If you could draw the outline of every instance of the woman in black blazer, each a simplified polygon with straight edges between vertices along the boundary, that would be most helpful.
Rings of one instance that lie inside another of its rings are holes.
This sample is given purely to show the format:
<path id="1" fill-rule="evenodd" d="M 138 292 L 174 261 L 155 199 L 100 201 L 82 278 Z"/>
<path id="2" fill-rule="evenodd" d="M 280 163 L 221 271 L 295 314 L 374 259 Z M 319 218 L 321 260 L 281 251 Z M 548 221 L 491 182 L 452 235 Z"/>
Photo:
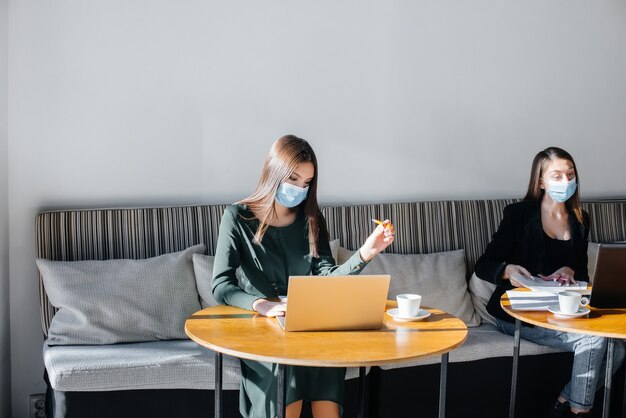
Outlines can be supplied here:
<path id="1" fill-rule="evenodd" d="M 550 147 L 536 155 L 533 161 L 528 189 L 524 200 L 506 207 L 499 227 L 487 248 L 476 264 L 475 273 L 479 278 L 493 283 L 497 286 L 487 306 L 488 312 L 495 317 L 500 330 L 512 335 L 514 331 L 513 319 L 503 311 L 500 305 L 500 298 L 505 291 L 522 286 L 514 280 L 516 275 L 529 276 L 541 276 L 562 282 L 564 286 L 580 281 L 588 281 L 587 260 L 587 249 L 589 229 L 589 215 L 580 208 L 578 184 L 578 173 L 573 159 L 570 154 L 560 148 Z M 604 380 L 607 342 L 606 338 L 554 331 L 538 327 L 522 326 L 521 337 L 536 343 L 575 352 L 571 379 L 563 389 L 548 417 L 587 416 L 591 414 L 595 393 Z M 624 358 L 624 346 L 616 343 L 614 354 L 614 370 L 618 369 Z"/>

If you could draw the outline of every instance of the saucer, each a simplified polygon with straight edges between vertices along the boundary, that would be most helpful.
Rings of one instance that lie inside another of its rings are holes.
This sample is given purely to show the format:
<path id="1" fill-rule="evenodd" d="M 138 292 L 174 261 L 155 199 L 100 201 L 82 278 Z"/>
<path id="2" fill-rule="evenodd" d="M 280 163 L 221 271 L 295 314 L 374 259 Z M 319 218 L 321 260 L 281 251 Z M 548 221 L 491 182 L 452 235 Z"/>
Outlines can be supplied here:
<path id="1" fill-rule="evenodd" d="M 386 313 L 390 316 L 395 320 L 400 321 L 419 321 L 424 319 L 430 316 L 432 313 L 421 308 L 416 316 L 406 317 L 399 316 L 398 308 L 392 308 L 394 309 L 389 309 Z"/>
<path id="2" fill-rule="evenodd" d="M 552 313 L 558 318 L 574 318 L 581 317 L 587 315 L 590 311 L 591 310 L 585 307 L 580 307 L 578 311 L 574 313 L 571 314 L 567 313 L 562 313 L 560 310 L 559 305 L 553 305 L 548 308 L 548 310 Z"/>

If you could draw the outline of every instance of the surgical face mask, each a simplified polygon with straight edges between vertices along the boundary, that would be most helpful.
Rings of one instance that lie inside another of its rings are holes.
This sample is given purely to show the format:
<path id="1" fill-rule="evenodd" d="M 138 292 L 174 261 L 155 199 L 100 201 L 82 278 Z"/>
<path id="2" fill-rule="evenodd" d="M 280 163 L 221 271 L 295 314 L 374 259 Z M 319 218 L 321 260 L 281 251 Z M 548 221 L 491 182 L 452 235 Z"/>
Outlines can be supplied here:
<path id="1" fill-rule="evenodd" d="M 575 192 L 577 187 L 576 178 L 574 178 L 566 183 L 560 182 L 554 182 L 546 181 L 546 193 L 554 200 L 561 203 L 566 201 L 573 196 Z"/>
<path id="2" fill-rule="evenodd" d="M 306 199 L 309 187 L 302 188 L 292 184 L 286 182 L 282 182 L 279 187 L 276 194 L 275 198 L 278 203 L 283 206 L 288 208 L 292 208 L 297 206 L 301 203 Z"/>

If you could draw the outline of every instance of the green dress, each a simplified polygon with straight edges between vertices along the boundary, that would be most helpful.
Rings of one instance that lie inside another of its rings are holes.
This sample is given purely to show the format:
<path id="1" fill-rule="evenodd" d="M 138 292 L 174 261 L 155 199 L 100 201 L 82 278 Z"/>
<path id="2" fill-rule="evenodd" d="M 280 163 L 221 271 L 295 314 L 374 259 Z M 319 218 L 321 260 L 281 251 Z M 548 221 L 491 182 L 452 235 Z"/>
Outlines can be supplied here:
<path id="1" fill-rule="evenodd" d="M 328 242 L 318 242 L 318 259 L 309 255 L 308 229 L 305 217 L 301 210 L 292 224 L 282 227 L 268 227 L 260 246 L 253 241 L 259 222 L 245 205 L 233 205 L 226 209 L 221 222 L 215 257 L 212 285 L 213 293 L 218 302 L 251 310 L 253 302 L 260 298 L 269 298 L 287 294 L 288 277 L 295 275 L 337 275 L 358 274 L 366 264 L 361 260 L 358 251 L 344 265 L 336 266 Z M 242 380 L 240 394 L 240 413 L 247 418 L 272 418 L 276 416 L 277 382 L 277 368 L 275 364 L 245 360 L 241 360 Z M 288 366 L 286 370 L 286 405 L 301 399 L 306 401 L 327 400 L 343 405 L 345 368 L 321 368 Z M 241 271 L 239 281 L 234 273 L 239 267 Z"/>

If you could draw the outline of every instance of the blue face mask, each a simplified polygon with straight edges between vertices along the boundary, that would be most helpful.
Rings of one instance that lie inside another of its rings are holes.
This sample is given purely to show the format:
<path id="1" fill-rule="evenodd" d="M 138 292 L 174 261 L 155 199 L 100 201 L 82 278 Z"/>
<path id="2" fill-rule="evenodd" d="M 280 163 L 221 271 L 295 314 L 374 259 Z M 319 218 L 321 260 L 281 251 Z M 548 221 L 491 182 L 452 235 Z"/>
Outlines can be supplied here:
<path id="1" fill-rule="evenodd" d="M 577 187 L 576 178 L 574 178 L 566 183 L 558 183 L 546 182 L 547 190 L 546 188 L 546 193 L 554 200 L 561 203 L 566 202 L 569 198 L 573 196 L 575 192 Z"/>
<path id="2" fill-rule="evenodd" d="M 297 206 L 301 203 L 306 199 L 309 187 L 302 188 L 292 184 L 286 182 L 282 182 L 279 187 L 276 194 L 275 199 L 280 205 L 288 208 L 292 208 Z"/>

